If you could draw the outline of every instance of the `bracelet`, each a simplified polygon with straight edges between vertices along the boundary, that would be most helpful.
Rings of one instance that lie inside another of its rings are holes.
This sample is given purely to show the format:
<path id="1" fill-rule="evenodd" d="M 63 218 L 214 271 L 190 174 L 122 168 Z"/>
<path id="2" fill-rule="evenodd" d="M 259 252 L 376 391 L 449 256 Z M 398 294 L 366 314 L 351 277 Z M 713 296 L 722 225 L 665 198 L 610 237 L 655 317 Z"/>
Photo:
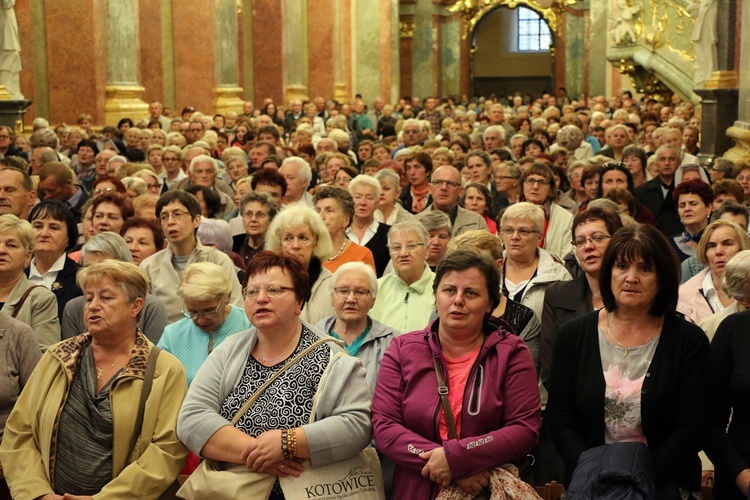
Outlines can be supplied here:
<path id="1" fill-rule="evenodd" d="M 296 458 L 297 450 L 297 446 L 296 429 L 289 429 L 287 436 L 289 440 L 289 454 L 292 459 Z"/>
<path id="2" fill-rule="evenodd" d="M 281 447 L 284 458 L 290 459 L 291 457 L 289 450 L 289 446 L 288 433 L 287 429 L 281 429 Z"/>

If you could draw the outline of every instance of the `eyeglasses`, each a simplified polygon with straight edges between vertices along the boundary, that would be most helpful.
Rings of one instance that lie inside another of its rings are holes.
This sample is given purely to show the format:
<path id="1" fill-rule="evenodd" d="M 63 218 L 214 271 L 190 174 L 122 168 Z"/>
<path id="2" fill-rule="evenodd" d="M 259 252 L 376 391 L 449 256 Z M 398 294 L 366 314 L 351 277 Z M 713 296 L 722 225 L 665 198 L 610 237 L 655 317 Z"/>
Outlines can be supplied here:
<path id="1" fill-rule="evenodd" d="M 400 245 L 389 246 L 390 254 L 399 254 L 402 250 L 406 249 L 408 253 L 412 253 L 417 250 L 421 246 L 425 245 L 422 243 L 410 243 L 404 246 Z"/>
<path id="2" fill-rule="evenodd" d="M 494 177 L 497 179 L 502 179 L 506 180 L 510 179 L 514 179 L 516 178 L 512 176 L 508 176 L 498 175 Z"/>
<path id="3" fill-rule="evenodd" d="M 264 219 L 270 215 L 268 213 L 259 211 L 260 212 L 254 212 L 248 211 L 243 214 L 243 218 L 244 217 L 248 219 Z"/>
<path id="4" fill-rule="evenodd" d="M 433 180 L 431 185 L 437 186 L 441 186 L 446 185 L 449 187 L 453 188 L 457 188 L 461 187 L 461 183 L 459 182 L 447 180 Z"/>
<path id="5" fill-rule="evenodd" d="M 503 228 L 499 230 L 502 234 L 508 237 L 512 237 L 514 233 L 518 233 L 522 238 L 528 237 L 533 234 L 541 233 L 540 231 L 523 228 Z"/>
<path id="6" fill-rule="evenodd" d="M 604 234 L 596 234 L 589 238 L 580 237 L 571 242 L 576 248 L 580 248 L 584 246 L 589 242 L 593 242 L 594 244 L 599 245 L 606 240 L 611 238 L 611 236 Z"/>
<path id="7" fill-rule="evenodd" d="M 159 184 L 147 184 L 147 188 L 150 189 L 157 189 L 161 187 L 161 185 Z"/>
<path id="8" fill-rule="evenodd" d="M 261 291 L 264 291 L 267 296 L 271 298 L 276 298 L 280 296 L 285 292 L 294 290 L 292 289 L 294 288 L 275 285 L 270 285 L 266 287 L 250 286 L 246 287 L 243 291 L 245 298 L 255 300 L 259 295 Z"/>
<path id="9" fill-rule="evenodd" d="M 526 178 L 523 183 L 530 186 L 534 184 L 538 184 L 541 187 L 545 187 L 550 185 L 549 181 L 544 179 L 540 179 Z"/>
<path id="10" fill-rule="evenodd" d="M 179 211 L 175 211 L 171 213 L 162 213 L 159 218 L 161 223 L 166 223 L 171 219 L 178 220 L 191 214 L 188 212 Z"/>
<path id="11" fill-rule="evenodd" d="M 92 194 L 96 196 L 102 194 L 106 192 L 112 192 L 116 191 L 115 189 L 111 188 L 105 188 L 103 189 L 94 189 L 92 193 Z"/>
<path id="12" fill-rule="evenodd" d="M 313 244 L 313 239 L 309 238 L 305 236 L 296 237 L 291 235 L 285 235 L 282 240 L 282 245 L 289 246 L 293 245 L 295 240 L 297 241 L 299 245 L 305 246 L 309 246 Z"/>
<path id="13" fill-rule="evenodd" d="M 343 287 L 334 287 L 333 289 L 337 296 L 341 298 L 347 298 L 353 293 L 355 298 L 359 300 L 366 299 L 372 292 L 367 289 L 351 289 Z"/>
<path id="14" fill-rule="evenodd" d="M 215 318 L 218 313 L 224 305 L 222 300 L 216 308 L 210 310 L 198 312 L 187 311 L 183 310 L 182 312 L 183 316 L 187 318 L 192 320 L 196 320 L 201 317 L 205 319 L 211 319 Z"/>

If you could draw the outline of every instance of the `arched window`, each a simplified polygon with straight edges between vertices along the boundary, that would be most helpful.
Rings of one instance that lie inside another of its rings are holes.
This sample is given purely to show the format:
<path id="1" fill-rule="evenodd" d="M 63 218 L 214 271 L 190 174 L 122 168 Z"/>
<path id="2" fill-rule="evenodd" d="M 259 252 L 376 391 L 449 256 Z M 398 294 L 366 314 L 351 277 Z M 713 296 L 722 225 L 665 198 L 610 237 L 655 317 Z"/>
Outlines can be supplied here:
<path id="1" fill-rule="evenodd" d="M 548 26 L 543 18 L 534 10 L 523 7 L 517 7 L 518 23 L 518 51 L 548 51 L 551 44 L 551 34 Z"/>

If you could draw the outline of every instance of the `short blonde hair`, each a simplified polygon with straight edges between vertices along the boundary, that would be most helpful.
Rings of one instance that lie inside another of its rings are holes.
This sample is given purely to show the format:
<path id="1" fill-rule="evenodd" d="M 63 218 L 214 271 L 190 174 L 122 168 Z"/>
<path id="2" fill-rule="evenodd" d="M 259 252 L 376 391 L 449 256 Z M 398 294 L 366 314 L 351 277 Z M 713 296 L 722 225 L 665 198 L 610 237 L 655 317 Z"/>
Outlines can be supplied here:
<path id="1" fill-rule="evenodd" d="M 122 289 L 128 299 L 131 303 L 138 298 L 145 299 L 148 292 L 148 281 L 143 271 L 133 263 L 120 261 L 112 259 L 106 259 L 81 269 L 77 274 L 76 281 L 80 289 L 84 290 L 89 283 L 100 282 L 106 278 L 110 280 Z"/>
<path id="2" fill-rule="evenodd" d="M 224 269 L 219 265 L 209 262 L 203 262 L 190 264 L 185 270 L 178 291 L 179 296 L 199 300 L 208 300 L 218 297 L 223 301 L 228 301 L 231 291 L 231 284 Z"/>
<path id="3" fill-rule="evenodd" d="M 492 259 L 496 261 L 503 258 L 503 245 L 500 238 L 485 230 L 469 230 L 451 239 L 448 244 L 446 253 L 452 252 L 460 248 L 465 249 L 471 249 L 483 252 L 488 252 Z"/>
<path id="4" fill-rule="evenodd" d="M 10 231 L 14 231 L 27 253 L 32 251 L 34 246 L 34 234 L 31 224 L 27 221 L 19 218 L 12 214 L 5 214 L 0 216 L 0 233 L 4 233 Z"/>
<path id="5" fill-rule="evenodd" d="M 504 212 L 501 219 L 501 228 L 505 225 L 506 221 L 522 219 L 529 219 L 535 227 L 533 228 L 541 233 L 544 228 L 544 210 L 539 206 L 529 202 L 521 202 L 509 206 Z"/>
<path id="6" fill-rule="evenodd" d="M 129 177 L 124 177 L 122 180 L 123 185 L 125 185 L 126 189 L 131 189 L 135 192 L 137 196 L 147 193 L 147 185 L 145 180 L 138 177 L 131 176 Z"/>
<path id="7" fill-rule="evenodd" d="M 313 209 L 307 206 L 293 205 L 286 208 L 274 217 L 267 232 L 266 239 L 265 249 L 276 252 L 281 251 L 281 240 L 284 229 L 288 227 L 307 225 L 311 230 L 315 238 L 315 246 L 313 253 L 317 258 L 321 260 L 329 256 L 333 250 L 333 247 L 329 233 L 320 215 Z"/>
<path id="8" fill-rule="evenodd" d="M 741 251 L 750 249 L 750 238 L 744 230 L 735 222 L 723 219 L 719 219 L 710 223 L 704 230 L 696 249 L 696 258 L 703 265 L 708 266 L 709 264 L 707 257 L 707 248 L 709 240 L 713 232 L 719 227 L 728 227 L 734 230 L 737 241 Z"/>

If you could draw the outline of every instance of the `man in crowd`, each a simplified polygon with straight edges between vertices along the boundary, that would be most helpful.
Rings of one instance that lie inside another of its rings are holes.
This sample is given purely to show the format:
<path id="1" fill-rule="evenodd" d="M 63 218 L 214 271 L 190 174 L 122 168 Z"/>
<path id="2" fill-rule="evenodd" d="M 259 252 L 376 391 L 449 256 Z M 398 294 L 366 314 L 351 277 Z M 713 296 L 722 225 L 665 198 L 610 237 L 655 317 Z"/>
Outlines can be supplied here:
<path id="1" fill-rule="evenodd" d="M 450 165 L 444 165 L 435 170 L 432 175 L 430 191 L 433 200 L 432 204 L 426 207 L 425 212 L 432 210 L 440 210 L 448 215 L 453 227 L 452 236 L 456 236 L 468 230 L 488 229 L 486 222 L 482 216 L 464 209 L 458 205 L 458 200 L 463 191 L 460 172 L 454 167 Z"/>

